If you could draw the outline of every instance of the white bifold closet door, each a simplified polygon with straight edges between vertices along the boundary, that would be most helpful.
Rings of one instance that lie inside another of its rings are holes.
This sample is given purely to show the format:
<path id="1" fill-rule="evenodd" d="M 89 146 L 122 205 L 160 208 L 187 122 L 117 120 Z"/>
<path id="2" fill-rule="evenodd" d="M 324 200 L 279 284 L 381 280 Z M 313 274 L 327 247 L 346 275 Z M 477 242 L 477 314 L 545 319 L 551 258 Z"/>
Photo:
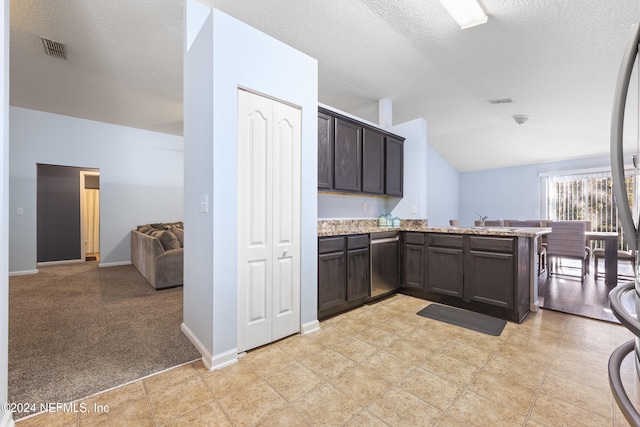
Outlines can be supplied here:
<path id="1" fill-rule="evenodd" d="M 242 352 L 299 332 L 300 328 L 300 247 L 301 113 L 299 109 L 239 88 L 238 96 L 238 352 Z"/>

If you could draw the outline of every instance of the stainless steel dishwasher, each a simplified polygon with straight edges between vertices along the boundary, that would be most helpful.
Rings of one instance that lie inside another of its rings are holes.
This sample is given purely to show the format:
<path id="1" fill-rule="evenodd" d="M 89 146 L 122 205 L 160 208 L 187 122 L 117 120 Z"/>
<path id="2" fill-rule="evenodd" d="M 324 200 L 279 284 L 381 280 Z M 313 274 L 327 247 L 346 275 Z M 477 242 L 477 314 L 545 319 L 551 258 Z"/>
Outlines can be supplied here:
<path id="1" fill-rule="evenodd" d="M 371 271 L 370 278 L 371 282 L 370 293 L 371 298 L 379 297 L 394 291 L 399 288 L 400 284 L 399 263 L 399 231 L 389 231 L 387 232 L 381 232 L 371 233 L 370 238 L 370 265 Z"/>

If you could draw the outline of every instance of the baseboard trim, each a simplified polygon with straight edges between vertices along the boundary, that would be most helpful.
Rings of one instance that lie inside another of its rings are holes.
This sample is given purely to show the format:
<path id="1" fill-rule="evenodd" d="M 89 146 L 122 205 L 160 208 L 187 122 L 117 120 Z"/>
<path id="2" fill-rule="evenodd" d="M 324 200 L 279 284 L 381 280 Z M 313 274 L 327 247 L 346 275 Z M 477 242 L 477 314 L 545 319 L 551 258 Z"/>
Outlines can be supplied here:
<path id="1" fill-rule="evenodd" d="M 10 412 L 3 412 L 2 418 L 0 421 L 0 427 L 15 427 L 15 421 L 13 420 L 12 413 Z"/>
<path id="2" fill-rule="evenodd" d="M 207 369 L 211 369 L 210 367 L 212 356 L 204 345 L 184 322 L 181 325 L 181 329 L 182 331 L 196 348 L 201 355 L 202 356 L 202 360 L 205 365 Z"/>
<path id="3" fill-rule="evenodd" d="M 237 362 L 237 349 L 233 349 L 223 353 L 213 356 L 186 324 L 183 322 L 181 325 L 181 330 L 187 337 L 201 354 L 203 363 L 208 370 L 214 370 L 219 369 Z"/>
<path id="4" fill-rule="evenodd" d="M 237 362 L 238 360 L 237 347 L 226 352 L 221 353 L 214 356 L 211 360 L 211 366 L 207 368 L 213 371 L 233 364 Z"/>
<path id="5" fill-rule="evenodd" d="M 119 266 L 130 265 L 133 263 L 130 261 L 124 261 L 120 262 L 102 263 L 97 264 L 100 268 L 105 267 L 112 267 Z"/>
<path id="6" fill-rule="evenodd" d="M 308 322 L 302 325 L 301 328 L 301 334 L 304 335 L 312 333 L 320 330 L 320 324 L 318 320 L 313 320 L 315 321 Z"/>
<path id="7" fill-rule="evenodd" d="M 30 275 L 39 273 L 39 270 L 37 269 L 33 270 L 29 270 L 19 271 L 9 272 L 8 275 L 11 276 Z"/>
<path id="8" fill-rule="evenodd" d="M 71 260 L 63 260 L 55 261 L 41 262 L 37 262 L 37 266 L 39 267 L 44 266 L 56 265 L 73 264 L 85 262 L 81 259 L 73 259 Z"/>

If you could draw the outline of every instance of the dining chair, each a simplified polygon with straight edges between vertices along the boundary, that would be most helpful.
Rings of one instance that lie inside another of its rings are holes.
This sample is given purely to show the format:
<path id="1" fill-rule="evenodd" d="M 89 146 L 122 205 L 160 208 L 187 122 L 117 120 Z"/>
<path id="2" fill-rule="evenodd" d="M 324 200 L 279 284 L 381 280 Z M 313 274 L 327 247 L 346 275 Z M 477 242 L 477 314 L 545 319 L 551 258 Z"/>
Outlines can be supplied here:
<path id="1" fill-rule="evenodd" d="M 553 230 L 547 236 L 547 247 L 548 267 L 547 274 L 552 274 L 557 260 L 562 258 L 577 259 L 581 261 L 581 282 L 583 282 L 588 273 L 589 257 L 585 244 L 586 240 L 585 238 L 586 224 L 581 221 L 548 221 L 547 226 Z"/>
<path id="2" fill-rule="evenodd" d="M 457 219 L 451 219 L 449 220 L 450 226 L 455 226 L 455 227 L 459 226 L 459 220 Z"/>
<path id="3" fill-rule="evenodd" d="M 636 251 L 632 250 L 618 250 L 618 261 L 625 261 L 630 262 L 635 277 L 636 269 Z M 605 248 L 595 248 L 592 255 L 593 255 L 595 270 L 595 276 L 597 279 L 598 275 L 599 260 L 605 258 Z"/>
<path id="4" fill-rule="evenodd" d="M 542 239 L 540 236 L 536 238 L 537 242 L 538 269 L 537 270 L 539 276 L 542 271 L 546 270 L 547 264 L 547 252 L 546 245 L 542 245 Z M 510 227 L 522 228 L 527 227 L 533 227 L 538 228 L 542 227 L 542 221 L 538 220 L 511 220 L 510 223 Z"/>

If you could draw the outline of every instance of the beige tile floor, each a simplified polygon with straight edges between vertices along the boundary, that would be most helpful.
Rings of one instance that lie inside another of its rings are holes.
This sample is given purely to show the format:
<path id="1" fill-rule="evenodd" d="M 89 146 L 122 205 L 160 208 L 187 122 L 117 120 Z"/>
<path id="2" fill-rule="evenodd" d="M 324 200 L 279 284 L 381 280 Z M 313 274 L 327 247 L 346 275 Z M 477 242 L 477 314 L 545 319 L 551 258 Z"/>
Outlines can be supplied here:
<path id="1" fill-rule="evenodd" d="M 199 360 L 80 401 L 91 411 L 95 404 L 109 407 L 109 412 L 95 413 L 58 412 L 38 415 L 18 421 L 17 427 L 38 426 L 283 426 L 339 425 L 352 426 L 619 426 L 628 425 L 615 403 L 608 385 L 607 363 L 611 350 L 633 337 L 622 326 L 546 310 L 531 314 L 522 324 L 508 323 L 501 337 L 493 337 L 424 318 L 414 314 L 430 302 L 402 295 L 396 296 L 322 322 L 320 331 L 304 336 L 293 336 L 248 353 L 235 364 L 217 371 L 208 371 Z M 628 359 L 623 366 L 631 398 L 640 404 L 640 390 L 633 365 Z"/>

